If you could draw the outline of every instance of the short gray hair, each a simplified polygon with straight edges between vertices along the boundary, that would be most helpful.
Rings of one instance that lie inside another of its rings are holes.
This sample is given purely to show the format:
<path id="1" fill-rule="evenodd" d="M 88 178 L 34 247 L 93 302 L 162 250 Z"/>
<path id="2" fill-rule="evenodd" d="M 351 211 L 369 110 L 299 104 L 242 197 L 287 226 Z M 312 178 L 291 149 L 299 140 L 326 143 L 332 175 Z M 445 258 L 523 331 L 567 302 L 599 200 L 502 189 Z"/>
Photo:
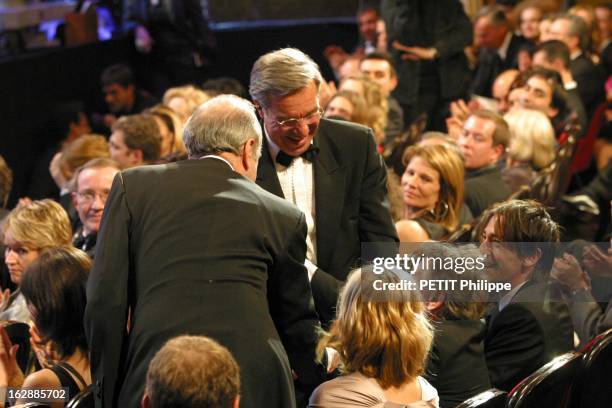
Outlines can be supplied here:
<path id="1" fill-rule="evenodd" d="M 251 98 L 265 108 L 269 107 L 268 100 L 268 95 L 285 96 L 308 86 L 311 81 L 314 81 L 318 90 L 322 81 L 322 77 L 317 64 L 307 55 L 298 49 L 292 48 L 286 48 L 268 53 L 260 57 L 255 63 L 251 71 L 249 91 Z"/>
<path id="2" fill-rule="evenodd" d="M 249 138 L 254 138 L 257 142 L 257 147 L 255 151 L 255 160 L 259 158 L 261 153 L 262 131 L 256 115 L 254 106 L 248 100 L 232 95 L 220 95 L 202 104 L 190 117 L 183 131 L 183 141 L 190 157 L 200 157 L 204 155 L 225 152 L 240 154 L 241 146 L 245 144 Z"/>
<path id="3" fill-rule="evenodd" d="M 587 24 L 584 19 L 576 15 L 570 14 L 562 14 L 556 19 L 562 20 L 566 20 L 569 22 L 568 27 L 568 35 L 577 37 L 579 40 L 579 46 L 581 50 L 585 50 L 588 48 L 589 38 L 589 30 Z"/>

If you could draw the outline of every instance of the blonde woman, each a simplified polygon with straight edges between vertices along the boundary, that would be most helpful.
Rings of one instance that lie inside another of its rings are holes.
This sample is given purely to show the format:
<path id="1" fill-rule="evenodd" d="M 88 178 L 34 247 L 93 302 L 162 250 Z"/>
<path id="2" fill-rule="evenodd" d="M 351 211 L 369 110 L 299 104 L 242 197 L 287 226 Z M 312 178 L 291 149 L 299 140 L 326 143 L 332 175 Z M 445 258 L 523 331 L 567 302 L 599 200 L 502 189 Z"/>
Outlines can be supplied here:
<path id="1" fill-rule="evenodd" d="M 110 156 L 108 142 L 104 136 L 93 134 L 82 136 L 64 147 L 61 151 L 56 154 L 50 165 L 50 172 L 53 178 L 60 190 L 66 191 L 69 183 L 76 169 L 93 159 L 102 157 L 107 158 Z"/>
<path id="2" fill-rule="evenodd" d="M 538 111 L 526 109 L 514 109 L 504 116 L 510 130 L 511 137 L 507 153 L 506 167 L 502 172 L 502 177 L 504 181 L 513 192 L 518 190 L 523 185 L 529 185 L 535 179 L 538 171 L 550 165 L 555 158 L 556 150 L 555 132 L 549 119 L 546 115 Z"/>
<path id="3" fill-rule="evenodd" d="M 182 130 L 183 126 L 180 116 L 169 107 L 162 105 L 156 105 L 145 112 L 154 117 L 158 125 L 162 139 L 161 140 L 161 149 L 160 156 L 162 159 L 172 155 L 177 155 L 186 154 L 186 150 L 182 138 Z"/>
<path id="4" fill-rule="evenodd" d="M 359 94 L 349 91 L 340 91 L 335 94 L 327 105 L 323 116 L 326 118 L 332 118 L 340 119 L 368 126 L 368 122 L 367 120 L 368 114 L 365 99 Z"/>
<path id="5" fill-rule="evenodd" d="M 374 291 L 374 281 L 389 282 L 399 282 L 399 276 L 385 270 L 382 274 L 373 274 L 371 267 L 352 272 L 340 295 L 337 308 L 337 317 L 333 322 L 328 333 L 323 336 L 318 346 L 319 355 L 323 355 L 326 346 L 335 349 L 340 355 L 343 375 L 319 386 L 312 394 L 308 405 L 312 408 L 381 407 L 392 404 L 426 403 L 430 406 L 438 407 L 438 396 L 436 391 L 422 376 L 433 337 L 432 328 L 426 317 L 425 304 L 419 299 L 417 291 Z"/>
<path id="6" fill-rule="evenodd" d="M 407 166 L 401 178 L 401 184 L 404 206 L 404 218 L 395 224 L 400 242 L 420 242 L 432 240 L 438 240 L 456 230 L 458 226 L 471 220 L 471 214 L 463 203 L 464 197 L 464 169 L 463 162 L 456 149 L 444 144 L 428 144 L 409 147 L 404 154 L 403 163 Z"/>
<path id="7" fill-rule="evenodd" d="M 367 112 L 366 121 L 366 126 L 372 128 L 377 144 L 382 144 L 385 140 L 385 129 L 387 125 L 388 103 L 381 90 L 379 85 L 367 76 L 361 74 L 351 75 L 344 79 L 340 85 L 339 91 L 348 91 L 356 93 L 360 95 L 365 99 Z"/>
<path id="8" fill-rule="evenodd" d="M 49 199 L 45 199 L 18 206 L 9 213 L 3 221 L 1 229 L 5 247 L 5 262 L 10 274 L 11 281 L 17 285 L 17 290 L 11 294 L 6 290 L 0 296 L 0 320 L 11 320 L 26 322 L 30 321 L 30 314 L 24 298 L 19 289 L 23 272 L 27 269 L 30 264 L 36 260 L 41 252 L 47 249 L 71 244 L 72 234 L 70 222 L 67 214 L 61 205 Z"/>
<path id="9" fill-rule="evenodd" d="M 196 108 L 211 98 L 205 92 L 191 85 L 169 88 L 164 94 L 163 99 L 163 104 L 167 106 L 179 115 L 183 124 L 187 121 Z"/>

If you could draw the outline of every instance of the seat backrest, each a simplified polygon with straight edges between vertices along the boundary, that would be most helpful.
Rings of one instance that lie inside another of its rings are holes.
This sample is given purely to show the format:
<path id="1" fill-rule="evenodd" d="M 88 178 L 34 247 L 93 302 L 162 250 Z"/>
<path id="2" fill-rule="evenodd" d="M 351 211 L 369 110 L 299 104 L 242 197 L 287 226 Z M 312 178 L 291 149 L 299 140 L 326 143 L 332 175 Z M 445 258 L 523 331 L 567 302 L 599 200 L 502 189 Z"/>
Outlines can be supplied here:
<path id="1" fill-rule="evenodd" d="M 470 223 L 461 225 L 458 229 L 451 234 L 446 237 L 441 237 L 440 241 L 451 243 L 468 242 L 472 240 L 473 225 Z"/>
<path id="2" fill-rule="evenodd" d="M 573 389 L 572 406 L 577 408 L 582 407 L 596 408 L 603 407 L 612 407 L 612 377 L 611 373 L 612 365 L 612 329 L 609 330 L 595 337 L 583 350 L 582 369 L 575 381 L 575 385 Z"/>
<path id="3" fill-rule="evenodd" d="M 557 357 L 550 362 L 543 366 L 531 375 L 519 383 L 509 394 L 508 408 L 548 407 L 563 408 L 569 405 L 571 393 L 571 388 L 573 377 L 579 373 L 581 365 L 581 353 L 570 352 Z"/>
<path id="4" fill-rule="evenodd" d="M 94 386 L 90 385 L 83 390 L 69 401 L 65 408 L 95 408 L 94 391 Z"/>
<path id="5" fill-rule="evenodd" d="M 540 170 L 540 174 L 534 181 L 531 186 L 530 198 L 537 200 L 549 207 L 556 207 L 560 200 L 562 195 L 565 194 L 571 179 L 571 173 L 570 168 L 575 152 L 576 140 L 574 135 L 571 132 L 567 138 L 558 150 L 554 161 L 547 168 Z"/>
<path id="6" fill-rule="evenodd" d="M 9 321 L 0 321 L 0 327 L 4 328 L 13 345 L 18 344 L 19 348 L 17 352 L 17 361 L 23 373 L 27 372 L 30 355 L 30 349 L 31 347 L 30 342 L 29 325 L 23 322 Z"/>
<path id="7" fill-rule="evenodd" d="M 508 396 L 506 392 L 493 388 L 481 393 L 463 402 L 454 408 L 504 408 L 508 399 Z"/>

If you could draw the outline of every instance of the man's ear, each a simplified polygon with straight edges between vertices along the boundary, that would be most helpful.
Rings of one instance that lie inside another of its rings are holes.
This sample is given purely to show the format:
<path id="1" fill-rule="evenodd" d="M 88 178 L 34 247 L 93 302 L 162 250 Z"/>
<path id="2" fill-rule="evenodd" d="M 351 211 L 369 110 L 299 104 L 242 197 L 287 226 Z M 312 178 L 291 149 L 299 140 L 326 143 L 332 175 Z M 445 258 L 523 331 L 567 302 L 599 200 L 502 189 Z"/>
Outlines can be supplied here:
<path id="1" fill-rule="evenodd" d="M 239 408 L 240 400 L 240 393 L 239 396 L 238 394 L 234 400 L 232 408 Z"/>
<path id="2" fill-rule="evenodd" d="M 547 111 L 547 116 L 551 119 L 555 117 L 559 112 L 559 109 L 556 108 L 552 106 L 550 106 Z"/>
<path id="3" fill-rule="evenodd" d="M 150 408 L 151 404 L 150 398 L 146 389 L 145 388 L 145 392 L 141 400 L 141 408 Z"/>
<path id="4" fill-rule="evenodd" d="M 71 195 L 71 200 L 72 204 L 75 209 L 78 208 L 77 205 L 77 197 L 78 193 L 74 192 L 72 192 Z"/>
<path id="5" fill-rule="evenodd" d="M 495 160 L 492 162 L 497 162 L 501 156 L 502 156 L 505 151 L 505 147 L 501 144 L 496 144 L 498 145 L 494 146 L 494 150 Z"/>
<path id="6" fill-rule="evenodd" d="M 241 155 L 241 162 L 247 173 L 250 168 L 252 164 L 252 158 L 256 156 L 255 153 L 255 149 L 257 145 L 257 141 L 253 138 L 249 138 L 245 143 Z"/>
<path id="7" fill-rule="evenodd" d="M 392 75 L 390 79 L 390 87 L 389 91 L 391 92 L 397 87 L 398 83 L 398 79 L 396 75 Z"/>
<path id="8" fill-rule="evenodd" d="M 132 159 L 132 163 L 135 165 L 139 165 L 144 163 L 144 155 L 142 150 L 140 149 L 129 149 L 128 153 L 131 155 Z"/>
<path id="9" fill-rule="evenodd" d="M 541 258 L 542 256 L 542 252 L 540 248 L 536 248 L 536 249 L 533 254 L 527 256 L 523 256 L 521 260 L 521 261 L 525 268 L 533 269 L 537 264 Z"/>
<path id="10" fill-rule="evenodd" d="M 253 102 L 256 112 L 259 118 L 260 118 L 263 120 L 264 115 L 263 114 L 263 109 L 259 102 Z"/>

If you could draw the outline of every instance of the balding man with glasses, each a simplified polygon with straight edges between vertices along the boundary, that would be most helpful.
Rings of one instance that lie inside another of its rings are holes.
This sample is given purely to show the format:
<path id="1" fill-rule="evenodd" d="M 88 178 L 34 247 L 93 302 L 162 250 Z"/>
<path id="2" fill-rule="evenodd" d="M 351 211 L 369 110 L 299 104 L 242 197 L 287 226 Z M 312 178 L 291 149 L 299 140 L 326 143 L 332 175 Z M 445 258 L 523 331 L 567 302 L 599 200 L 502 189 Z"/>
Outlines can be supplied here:
<path id="1" fill-rule="evenodd" d="M 88 162 L 77 170 L 74 177 L 74 192 L 72 192 L 72 203 L 78 215 L 80 223 L 75 229 L 73 237 L 73 245 L 78 248 L 84 251 L 92 258 L 94 257 L 97 237 L 103 212 L 115 175 L 120 171 L 120 167 L 118 163 L 111 159 L 105 158 L 97 158 Z"/>
<path id="2" fill-rule="evenodd" d="M 306 265 L 317 310 L 324 325 L 333 319 L 338 290 L 351 269 L 361 264 L 361 242 L 394 243 L 398 240 L 389 211 L 386 193 L 386 169 L 377 149 L 371 129 L 355 124 L 321 118 L 322 109 L 319 98 L 319 87 L 323 80 L 317 65 L 311 58 L 298 49 L 286 48 L 263 55 L 255 63 L 251 72 L 249 91 L 262 121 L 265 136 L 256 182 L 265 189 L 293 203 L 305 214 L 308 228 Z"/>

